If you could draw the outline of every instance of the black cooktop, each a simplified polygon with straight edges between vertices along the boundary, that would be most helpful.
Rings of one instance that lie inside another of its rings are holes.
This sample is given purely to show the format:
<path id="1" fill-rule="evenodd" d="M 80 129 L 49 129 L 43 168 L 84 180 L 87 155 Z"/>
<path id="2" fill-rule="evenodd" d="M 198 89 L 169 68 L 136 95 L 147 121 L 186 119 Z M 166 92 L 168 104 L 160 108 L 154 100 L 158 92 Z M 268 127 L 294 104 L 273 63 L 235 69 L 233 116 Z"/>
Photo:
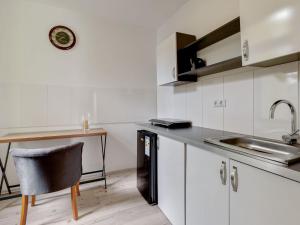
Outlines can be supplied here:
<path id="1" fill-rule="evenodd" d="M 158 119 L 150 119 L 149 121 L 152 125 L 165 127 L 168 128 L 172 129 L 183 128 L 187 128 L 192 126 L 192 122 L 187 120 L 174 119 L 166 118 L 162 118 Z"/>

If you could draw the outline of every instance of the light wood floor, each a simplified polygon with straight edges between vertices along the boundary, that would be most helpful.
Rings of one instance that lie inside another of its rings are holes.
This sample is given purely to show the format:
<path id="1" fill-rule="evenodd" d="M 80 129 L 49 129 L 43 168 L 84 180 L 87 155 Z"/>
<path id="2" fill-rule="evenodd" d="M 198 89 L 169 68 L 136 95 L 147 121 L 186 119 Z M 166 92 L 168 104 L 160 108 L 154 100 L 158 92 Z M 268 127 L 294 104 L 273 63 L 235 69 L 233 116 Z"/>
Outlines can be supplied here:
<path id="1" fill-rule="evenodd" d="M 112 174 L 108 177 L 108 188 L 106 193 L 102 187 L 102 183 L 96 183 L 81 185 L 81 195 L 78 199 L 79 220 L 77 222 L 72 220 L 71 201 L 69 191 L 65 191 L 39 196 L 37 196 L 36 207 L 29 206 L 27 225 L 47 225 L 51 224 L 64 225 L 68 224 L 87 225 L 171 225 L 170 223 L 162 213 L 157 206 L 149 206 L 145 200 L 141 196 L 136 188 L 136 174 L 134 170 L 129 170 Z M 18 225 L 20 214 L 20 199 L 14 199 L 0 202 L 0 225 Z"/>

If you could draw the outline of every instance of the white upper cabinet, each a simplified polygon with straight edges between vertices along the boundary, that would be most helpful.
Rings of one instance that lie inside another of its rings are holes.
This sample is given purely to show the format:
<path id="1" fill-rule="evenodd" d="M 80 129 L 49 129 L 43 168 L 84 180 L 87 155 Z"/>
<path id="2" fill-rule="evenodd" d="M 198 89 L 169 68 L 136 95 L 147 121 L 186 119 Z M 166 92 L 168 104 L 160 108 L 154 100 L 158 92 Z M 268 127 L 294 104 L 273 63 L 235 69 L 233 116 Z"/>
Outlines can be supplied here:
<path id="1" fill-rule="evenodd" d="M 300 51 L 300 30 L 299 26 L 300 16 L 300 0 L 262 0 L 240 0 L 241 37 L 242 52 L 243 58 L 243 65 L 248 65 L 265 61 L 298 52 Z"/>
<path id="2" fill-rule="evenodd" d="M 180 33 L 175 33 L 170 36 L 160 43 L 157 48 L 157 85 L 169 85 L 177 81 L 178 81 L 178 74 L 191 70 L 190 58 L 182 54 L 178 54 L 178 50 L 183 48 L 196 40 L 196 36 L 192 35 Z"/>
<path id="3" fill-rule="evenodd" d="M 158 85 L 162 85 L 168 83 L 170 83 L 176 81 L 177 67 L 177 55 L 176 38 L 176 34 L 173 34 L 168 38 L 158 45 L 157 50 L 157 81 Z"/>
<path id="4" fill-rule="evenodd" d="M 228 177 L 229 171 L 229 160 L 225 158 L 205 150 L 188 145 L 187 148 L 187 157 L 186 180 L 186 225 L 229 225 L 229 181 Z"/>
<path id="5" fill-rule="evenodd" d="M 298 225 L 300 220 L 299 208 L 300 196 L 300 184 L 273 174 L 235 161 L 230 161 L 231 182 L 230 193 L 230 225 Z"/>

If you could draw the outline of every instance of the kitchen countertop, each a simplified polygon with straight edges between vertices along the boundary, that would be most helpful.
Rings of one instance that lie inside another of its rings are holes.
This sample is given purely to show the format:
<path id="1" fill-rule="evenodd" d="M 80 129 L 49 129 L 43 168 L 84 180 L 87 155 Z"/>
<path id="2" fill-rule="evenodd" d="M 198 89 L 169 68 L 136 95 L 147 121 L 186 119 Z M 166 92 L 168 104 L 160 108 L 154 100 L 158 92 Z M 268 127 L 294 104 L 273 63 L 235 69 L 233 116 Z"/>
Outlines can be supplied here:
<path id="1" fill-rule="evenodd" d="M 288 166 L 275 164 L 271 163 L 267 160 L 260 158 L 240 154 L 236 152 L 230 151 L 229 149 L 211 144 L 203 141 L 206 138 L 223 138 L 237 136 L 247 136 L 241 134 L 211 129 L 199 127 L 194 126 L 190 128 L 174 129 L 169 129 L 152 125 L 149 123 L 138 123 L 137 125 L 142 129 L 150 131 L 169 138 L 206 150 L 233 160 L 241 162 L 246 164 L 278 175 L 295 181 L 300 182 L 300 162 Z"/>

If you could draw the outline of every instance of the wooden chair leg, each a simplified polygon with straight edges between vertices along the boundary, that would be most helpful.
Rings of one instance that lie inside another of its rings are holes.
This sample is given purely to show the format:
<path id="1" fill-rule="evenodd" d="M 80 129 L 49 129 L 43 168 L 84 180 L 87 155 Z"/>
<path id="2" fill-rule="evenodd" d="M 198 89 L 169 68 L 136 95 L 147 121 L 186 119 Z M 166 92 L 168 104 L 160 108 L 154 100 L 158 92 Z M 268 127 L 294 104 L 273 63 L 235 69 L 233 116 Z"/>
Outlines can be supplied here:
<path id="1" fill-rule="evenodd" d="M 22 205 L 21 214 L 20 225 L 25 225 L 26 223 L 27 216 L 28 206 L 28 196 L 24 195 L 22 195 Z"/>
<path id="2" fill-rule="evenodd" d="M 73 219 L 76 220 L 78 219 L 77 201 L 77 195 L 76 186 L 77 185 L 71 187 L 71 197 L 72 205 Z"/>
<path id="3" fill-rule="evenodd" d="M 79 186 L 80 182 L 79 181 L 76 185 L 76 190 L 77 196 L 80 196 L 80 191 Z"/>
<path id="4" fill-rule="evenodd" d="M 34 207 L 35 205 L 36 200 L 36 196 L 34 195 L 33 194 L 31 201 L 31 206 Z"/>

